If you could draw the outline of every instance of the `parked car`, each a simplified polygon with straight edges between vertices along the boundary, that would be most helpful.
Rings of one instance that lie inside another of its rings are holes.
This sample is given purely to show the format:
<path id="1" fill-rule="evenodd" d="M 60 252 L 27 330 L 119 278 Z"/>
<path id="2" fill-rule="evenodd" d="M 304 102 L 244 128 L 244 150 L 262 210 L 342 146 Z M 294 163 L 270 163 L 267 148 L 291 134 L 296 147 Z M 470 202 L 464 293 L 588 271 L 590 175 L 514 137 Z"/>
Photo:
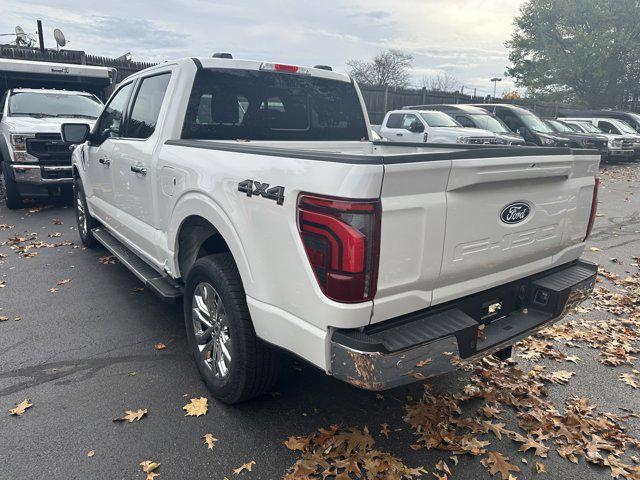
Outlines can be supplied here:
<path id="1" fill-rule="evenodd" d="M 432 110 L 410 110 L 394 110 L 387 113 L 380 128 L 380 135 L 392 142 L 441 143 L 492 144 L 499 144 L 498 136 L 487 130 L 463 127 L 456 121 L 445 113 Z"/>
<path id="2" fill-rule="evenodd" d="M 556 120 L 578 132 L 602 135 L 608 138 L 607 151 L 607 158 L 618 158 L 633 157 L 635 152 L 633 147 L 634 142 L 623 135 L 602 132 L 600 129 L 588 121 L 579 119 L 573 120 L 565 118 L 557 119 Z"/>
<path id="3" fill-rule="evenodd" d="M 568 117 L 567 120 L 580 120 L 587 121 L 606 133 L 621 135 L 627 140 L 633 142 L 634 156 L 640 156 L 640 134 L 627 123 L 625 121 L 614 118 L 596 117 L 576 117 L 574 118 Z"/>
<path id="4" fill-rule="evenodd" d="M 182 299 L 189 346 L 202 377 L 215 397 L 231 404 L 260 394 L 271 387 L 278 372 L 278 349 L 290 351 L 337 378 L 366 389 L 382 390 L 440 374 L 485 355 L 510 356 L 510 345 L 552 323 L 587 296 L 594 286 L 598 266 L 579 259 L 596 215 L 599 155 L 583 151 L 574 156 L 572 150 L 460 144 L 442 146 L 370 141 L 370 127 L 358 85 L 345 75 L 321 69 L 274 63 L 213 58 L 196 58 L 164 63 L 131 75 L 114 92 L 92 130 L 83 122 L 62 125 L 63 138 L 72 145 L 78 231 L 86 248 L 101 243 L 152 290 L 166 300 Z"/>
<path id="5" fill-rule="evenodd" d="M 426 105 L 408 106 L 402 108 L 414 110 L 435 110 L 443 112 L 454 118 L 462 127 L 477 128 L 487 130 L 495 134 L 501 144 L 512 145 L 525 145 L 524 139 L 519 135 L 511 131 L 508 126 L 497 117 L 485 109 L 469 105 L 461 104 L 449 105 L 451 104 L 435 104 L 431 105 Z"/>
<path id="6" fill-rule="evenodd" d="M 543 121 L 539 116 L 527 109 L 509 104 L 476 104 L 475 106 L 483 108 L 494 114 L 504 122 L 512 131 L 516 132 L 523 137 L 527 145 L 532 145 L 550 147 L 566 147 L 571 144 L 568 140 L 555 134 L 554 130 Z"/>
<path id="7" fill-rule="evenodd" d="M 631 126 L 635 130 L 640 132 L 640 113 L 610 110 L 584 110 L 560 109 L 557 116 L 561 118 L 595 118 L 597 117 L 612 118 L 623 121 Z"/>
<path id="8" fill-rule="evenodd" d="M 593 134 L 581 132 L 577 132 L 567 125 L 558 120 L 550 119 L 546 119 L 545 122 L 551 127 L 555 134 L 570 141 L 570 147 L 575 148 L 580 148 L 597 149 L 602 154 L 607 155 L 608 151 L 607 148 L 608 138 L 601 134 Z"/>
<path id="9" fill-rule="evenodd" d="M 4 182 L 5 200 L 7 207 L 11 209 L 20 208 L 24 197 L 39 197 L 61 194 L 65 188 L 71 191 L 72 184 L 71 163 L 71 153 L 68 147 L 62 140 L 59 130 L 62 124 L 71 120 L 81 118 L 92 124 L 102 109 L 102 102 L 90 93 L 74 91 L 14 88 L 7 91 L 0 101 L 0 160 Z"/>

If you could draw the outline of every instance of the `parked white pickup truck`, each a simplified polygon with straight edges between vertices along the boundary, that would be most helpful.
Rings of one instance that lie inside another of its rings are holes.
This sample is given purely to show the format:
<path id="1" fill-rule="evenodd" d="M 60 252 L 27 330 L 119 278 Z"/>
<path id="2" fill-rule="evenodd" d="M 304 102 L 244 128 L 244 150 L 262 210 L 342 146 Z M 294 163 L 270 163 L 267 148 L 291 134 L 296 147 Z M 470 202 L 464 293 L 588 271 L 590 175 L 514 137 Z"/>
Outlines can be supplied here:
<path id="1" fill-rule="evenodd" d="M 65 140 L 78 145 L 73 152 L 77 220 L 82 241 L 88 247 L 100 242 L 165 300 L 183 300 L 187 337 L 200 373 L 215 397 L 230 404 L 261 394 L 274 383 L 278 369 L 278 349 L 295 353 L 335 377 L 368 390 L 386 389 L 449 371 L 466 362 L 488 354 L 509 355 L 509 346 L 561 317 L 593 288 L 597 267 L 579 259 L 595 217 L 599 152 L 564 148 L 498 147 L 479 145 L 432 146 L 370 141 L 370 124 L 358 86 L 347 76 L 323 69 L 223 58 L 195 58 L 166 63 L 129 76 L 115 91 L 91 132 L 85 124 L 65 124 L 62 129 Z"/>
<path id="2" fill-rule="evenodd" d="M 467 144 L 503 144 L 496 134 L 487 130 L 476 128 L 464 127 L 449 115 L 443 112 L 428 109 L 422 110 L 406 109 L 387 112 L 379 130 L 380 135 L 390 141 L 397 142 L 408 142 L 454 144 L 458 143 Z"/>
<path id="3" fill-rule="evenodd" d="M 96 119 L 103 106 L 98 98 L 88 92 L 45 89 L 16 89 L 6 90 L 0 101 L 0 162 L 4 181 L 5 201 L 8 208 L 21 208 L 23 197 L 38 197 L 59 194 L 65 185 L 70 193 L 72 182 L 71 165 L 71 152 L 61 139 L 60 128 L 63 123 L 82 118 L 91 123 Z"/>

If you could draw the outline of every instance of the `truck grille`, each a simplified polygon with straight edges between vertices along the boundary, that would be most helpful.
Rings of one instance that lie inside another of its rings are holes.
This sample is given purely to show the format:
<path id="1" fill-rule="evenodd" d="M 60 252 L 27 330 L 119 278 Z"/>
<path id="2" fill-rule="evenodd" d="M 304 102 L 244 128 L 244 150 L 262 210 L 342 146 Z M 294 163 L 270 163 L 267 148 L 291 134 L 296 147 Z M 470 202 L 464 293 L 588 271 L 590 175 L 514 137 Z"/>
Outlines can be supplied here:
<path id="1" fill-rule="evenodd" d="M 470 144 L 495 144 L 499 143 L 498 139 L 495 137 L 472 137 L 468 140 Z"/>
<path id="2" fill-rule="evenodd" d="M 26 143 L 26 149 L 29 154 L 37 158 L 42 165 L 71 165 L 71 152 L 66 144 L 62 139 L 61 134 L 55 133 L 36 133 L 35 138 L 28 139 Z"/>
<path id="3" fill-rule="evenodd" d="M 585 143 L 585 148 L 589 148 L 601 150 L 607 150 L 608 141 L 604 140 L 587 140 Z"/>
<path id="4" fill-rule="evenodd" d="M 633 149 L 634 147 L 634 143 L 632 140 L 624 139 L 622 145 L 622 149 L 627 150 Z"/>

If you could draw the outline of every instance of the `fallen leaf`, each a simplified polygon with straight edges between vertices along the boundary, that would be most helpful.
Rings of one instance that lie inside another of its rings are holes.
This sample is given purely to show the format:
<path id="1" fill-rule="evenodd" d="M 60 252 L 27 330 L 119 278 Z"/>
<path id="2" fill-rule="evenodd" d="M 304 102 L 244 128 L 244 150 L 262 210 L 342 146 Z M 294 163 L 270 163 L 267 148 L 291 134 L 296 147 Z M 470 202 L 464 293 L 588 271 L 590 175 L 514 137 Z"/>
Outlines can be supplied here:
<path id="1" fill-rule="evenodd" d="M 537 473 L 546 473 L 546 468 L 544 464 L 540 462 L 536 461 L 535 464 L 536 469 Z"/>
<path id="2" fill-rule="evenodd" d="M 105 265 L 111 265 L 116 264 L 117 260 L 116 256 L 111 255 L 107 255 L 109 256 L 105 256 L 99 257 L 100 264 L 101 263 Z"/>
<path id="3" fill-rule="evenodd" d="M 624 382 L 633 388 L 636 389 L 640 388 L 640 374 L 637 370 L 633 370 L 633 373 L 626 373 L 620 374 L 619 378 Z"/>
<path id="4" fill-rule="evenodd" d="M 92 450 L 88 452 L 87 455 L 89 458 L 94 457 L 95 453 L 95 452 L 96 451 Z"/>
<path id="5" fill-rule="evenodd" d="M 51 293 L 55 293 L 59 291 L 59 289 L 55 288 L 50 288 L 49 291 Z"/>
<path id="6" fill-rule="evenodd" d="M 435 468 L 447 474 L 447 475 L 451 475 L 451 473 L 448 466 L 445 461 L 441 459 L 435 466 Z"/>
<path id="7" fill-rule="evenodd" d="M 142 461 L 139 465 L 141 466 L 142 470 L 146 475 L 146 480 L 153 480 L 153 478 L 160 475 L 154 471 L 160 467 L 160 463 L 155 462 L 150 460 L 145 460 L 147 461 Z"/>
<path id="8" fill-rule="evenodd" d="M 248 462 L 233 470 L 236 475 L 240 474 L 241 473 L 246 470 L 247 471 L 252 471 L 252 467 L 255 465 L 255 461 L 251 460 L 253 461 Z"/>
<path id="9" fill-rule="evenodd" d="M 207 413 L 208 407 L 208 399 L 204 397 L 198 398 L 192 398 L 190 402 L 181 408 L 187 412 L 185 416 L 196 416 L 198 417 Z"/>
<path id="10" fill-rule="evenodd" d="M 52 221 L 52 224 L 57 225 L 62 225 L 62 221 L 60 219 L 56 218 L 55 217 Z"/>
<path id="11" fill-rule="evenodd" d="M 14 408 L 10 409 L 9 412 L 12 415 L 20 416 L 25 413 L 26 410 L 30 408 L 33 404 L 27 399 L 26 399 L 21 402 L 17 404 Z"/>
<path id="12" fill-rule="evenodd" d="M 70 282 L 70 279 L 64 279 L 57 281 L 57 285 L 60 285 L 58 286 L 64 285 Z"/>
<path id="13" fill-rule="evenodd" d="M 163 350 L 167 348 L 166 344 L 162 343 L 163 342 L 159 342 L 153 345 L 156 350 Z"/>
<path id="14" fill-rule="evenodd" d="M 296 450 L 303 451 L 308 447 L 310 441 L 308 437 L 298 437 L 292 436 L 283 443 L 289 450 L 296 451 Z"/>
<path id="15" fill-rule="evenodd" d="M 0 322 L 8 321 L 9 319 L 9 317 L 4 316 L 0 316 Z"/>
<path id="16" fill-rule="evenodd" d="M 126 410 L 124 416 L 113 420 L 115 422 L 126 422 L 130 423 L 141 420 L 148 413 L 148 409 L 139 409 L 135 411 Z"/>
<path id="17" fill-rule="evenodd" d="M 389 425 L 386 423 L 382 423 L 384 424 L 380 424 L 381 430 L 380 429 L 380 434 L 385 436 L 385 438 L 388 438 L 389 436 Z"/>
<path id="18" fill-rule="evenodd" d="M 504 457 L 501 453 L 493 451 L 489 451 L 487 456 L 480 462 L 488 469 L 490 474 L 494 476 L 498 473 L 500 473 L 502 480 L 508 480 L 511 472 L 520 472 L 519 467 L 510 463 L 508 457 Z"/>
<path id="19" fill-rule="evenodd" d="M 204 443 L 206 444 L 208 449 L 213 449 L 213 448 L 218 440 L 218 439 L 214 437 L 211 433 L 206 433 L 202 438 L 204 439 Z"/>
<path id="20" fill-rule="evenodd" d="M 593 252 L 599 252 L 600 250 L 600 248 L 596 247 L 590 247 L 590 250 Z"/>

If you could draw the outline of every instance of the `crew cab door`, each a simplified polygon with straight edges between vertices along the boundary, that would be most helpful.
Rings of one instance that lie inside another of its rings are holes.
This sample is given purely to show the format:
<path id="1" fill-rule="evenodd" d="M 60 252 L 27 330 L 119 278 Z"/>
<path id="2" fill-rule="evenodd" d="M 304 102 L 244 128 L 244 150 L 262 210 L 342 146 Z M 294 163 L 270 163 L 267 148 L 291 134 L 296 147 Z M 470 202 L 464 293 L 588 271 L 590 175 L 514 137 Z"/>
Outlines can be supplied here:
<path id="1" fill-rule="evenodd" d="M 129 82 L 120 87 L 111 97 L 95 125 L 91 141 L 84 152 L 86 156 L 85 171 L 85 190 L 87 194 L 87 200 L 95 213 L 102 222 L 108 225 L 112 225 L 115 211 L 112 172 L 113 155 L 115 146 L 122 134 L 124 114 L 132 90 L 133 82 Z"/>
<path id="2" fill-rule="evenodd" d="M 155 166 L 155 154 L 159 144 L 160 129 L 158 124 L 160 113 L 171 76 L 171 71 L 163 71 L 138 79 L 133 91 L 122 137 L 117 143 L 112 154 L 112 164 L 114 180 L 114 204 L 116 208 L 116 230 L 134 247 L 154 260 L 157 256 L 158 237 L 156 203 L 156 189 L 158 178 Z"/>
<path id="3" fill-rule="evenodd" d="M 409 141 L 408 138 L 409 131 L 403 127 L 403 120 L 404 114 L 400 113 L 391 113 L 386 118 L 381 128 L 380 135 L 390 141 L 399 142 Z"/>

